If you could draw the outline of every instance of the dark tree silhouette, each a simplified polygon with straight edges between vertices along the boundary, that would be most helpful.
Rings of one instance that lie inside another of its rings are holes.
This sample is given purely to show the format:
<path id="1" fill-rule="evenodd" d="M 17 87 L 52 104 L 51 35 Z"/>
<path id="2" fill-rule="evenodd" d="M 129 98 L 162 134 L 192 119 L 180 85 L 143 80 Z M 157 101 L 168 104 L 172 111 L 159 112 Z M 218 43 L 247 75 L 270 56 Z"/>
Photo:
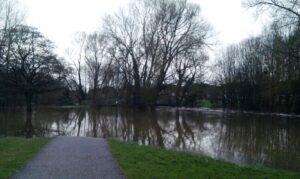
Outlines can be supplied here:
<path id="1" fill-rule="evenodd" d="M 33 97 L 39 94 L 52 91 L 58 88 L 61 81 L 65 78 L 67 74 L 61 60 L 54 54 L 52 43 L 33 27 L 23 25 L 19 25 L 10 29 L 11 39 L 10 50 L 6 53 L 10 60 L 5 63 L 6 71 L 2 71 L 0 78 L 2 82 L 9 90 L 24 96 L 26 100 L 27 111 L 32 112 L 32 103 Z"/>

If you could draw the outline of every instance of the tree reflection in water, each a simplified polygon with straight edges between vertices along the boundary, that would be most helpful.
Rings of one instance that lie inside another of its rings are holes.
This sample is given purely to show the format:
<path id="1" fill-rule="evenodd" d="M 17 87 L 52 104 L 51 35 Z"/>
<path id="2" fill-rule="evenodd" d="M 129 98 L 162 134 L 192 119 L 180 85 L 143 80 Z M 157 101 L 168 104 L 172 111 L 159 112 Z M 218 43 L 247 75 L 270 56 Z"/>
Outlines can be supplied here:
<path id="1" fill-rule="evenodd" d="M 66 135 L 73 136 L 112 137 L 126 141 L 132 141 L 142 145 L 153 145 L 163 147 L 202 153 L 213 157 L 220 158 L 242 164 L 265 164 L 276 167 L 300 170 L 300 120 L 291 118 L 286 118 L 277 116 L 236 113 L 205 112 L 156 110 L 156 112 L 138 111 L 115 108 L 44 108 L 30 115 L 26 115 L 25 123 L 18 119 L 21 115 L 0 113 L 0 122 L 7 127 L 0 126 L 1 135 L 17 130 L 18 126 L 26 125 L 26 136 L 30 137 L 31 135 L 44 136 Z M 9 128 L 13 131 L 8 132 Z M 10 120 L 6 120 L 9 116 Z"/>
<path id="2" fill-rule="evenodd" d="M 26 112 L 26 117 L 25 122 L 24 133 L 26 137 L 26 138 L 30 138 L 35 134 L 34 129 L 32 124 L 33 112 Z"/>

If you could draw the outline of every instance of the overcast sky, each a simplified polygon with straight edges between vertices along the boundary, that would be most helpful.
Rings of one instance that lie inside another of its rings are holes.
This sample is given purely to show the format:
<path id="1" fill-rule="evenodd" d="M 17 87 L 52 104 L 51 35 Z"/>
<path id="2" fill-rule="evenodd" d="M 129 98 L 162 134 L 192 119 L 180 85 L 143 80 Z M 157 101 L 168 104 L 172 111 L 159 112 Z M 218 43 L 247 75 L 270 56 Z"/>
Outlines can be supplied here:
<path id="1" fill-rule="evenodd" d="M 56 44 L 59 55 L 64 56 L 65 49 L 70 46 L 74 33 L 80 31 L 91 32 L 98 29 L 101 25 L 101 21 L 105 14 L 113 14 L 120 8 L 127 5 L 130 0 L 47 0 L 20 0 L 26 10 L 26 14 L 27 24 L 34 26 Z M 200 5 L 202 11 L 202 15 L 207 19 L 214 29 L 219 46 L 213 48 L 215 49 L 225 45 L 238 42 L 250 36 L 256 35 L 261 32 L 263 22 L 254 18 L 254 14 L 249 10 L 242 8 L 241 0 L 191 0 L 191 1 Z"/>

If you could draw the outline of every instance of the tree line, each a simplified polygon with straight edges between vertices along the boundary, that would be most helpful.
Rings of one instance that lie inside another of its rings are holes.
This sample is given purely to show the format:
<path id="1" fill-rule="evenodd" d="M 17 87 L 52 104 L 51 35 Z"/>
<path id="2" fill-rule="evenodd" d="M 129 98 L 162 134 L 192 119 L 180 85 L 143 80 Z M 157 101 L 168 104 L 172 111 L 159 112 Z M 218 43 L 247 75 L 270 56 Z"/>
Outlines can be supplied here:
<path id="1" fill-rule="evenodd" d="M 222 103 L 224 108 L 236 108 L 244 110 L 252 110 L 269 111 L 293 113 L 300 113 L 300 3 L 296 0 L 287 1 L 271 0 L 252 0 L 244 2 L 247 7 L 256 7 L 259 12 L 268 11 L 274 19 L 271 26 L 265 28 L 265 31 L 261 35 L 247 39 L 238 44 L 227 47 L 220 55 L 217 62 L 218 72 L 216 79 L 219 86 L 222 92 Z"/>
<path id="2" fill-rule="evenodd" d="M 60 101 L 53 104 L 62 104 L 121 105 L 131 106 L 137 108 L 153 108 L 158 105 L 187 106 L 204 106 L 208 101 L 219 107 L 247 110 L 268 111 L 295 113 L 300 113 L 300 75 L 299 60 L 300 50 L 299 9 L 300 5 L 297 0 L 253 0 L 243 1 L 246 7 L 256 8 L 260 12 L 272 13 L 273 21 L 271 26 L 265 27 L 265 32 L 258 36 L 247 39 L 237 44 L 229 46 L 220 53 L 215 64 L 211 66 L 214 78 L 210 84 L 205 83 L 207 70 L 208 50 L 213 33 L 211 26 L 203 17 L 199 6 L 184 0 L 141 0 L 133 1 L 125 8 L 112 15 L 108 15 L 103 19 L 101 29 L 91 33 L 76 33 L 72 46 L 66 50 L 66 60 L 60 57 L 55 53 L 54 44 L 35 28 L 25 25 L 21 13 L 17 9 L 17 1 L 9 0 L 0 0 L 0 24 L 1 28 L 0 37 L 0 106 L 26 105 L 28 111 L 32 111 L 32 104 L 42 104 L 46 99 Z"/>

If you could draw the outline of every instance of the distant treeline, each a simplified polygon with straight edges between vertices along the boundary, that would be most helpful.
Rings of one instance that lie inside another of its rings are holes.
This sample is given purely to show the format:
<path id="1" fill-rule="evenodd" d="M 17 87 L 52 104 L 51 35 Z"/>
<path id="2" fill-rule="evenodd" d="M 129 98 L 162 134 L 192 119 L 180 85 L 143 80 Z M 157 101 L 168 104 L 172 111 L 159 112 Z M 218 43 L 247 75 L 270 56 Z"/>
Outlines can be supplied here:
<path id="1" fill-rule="evenodd" d="M 274 21 L 270 27 L 267 27 L 262 35 L 248 39 L 238 44 L 230 46 L 220 54 L 218 61 L 218 72 L 216 82 L 221 87 L 222 93 L 222 99 L 223 107 L 228 108 L 235 108 L 247 110 L 253 110 L 270 111 L 292 113 L 300 113 L 300 2 L 296 0 L 287 1 L 271 0 L 252 0 L 245 3 L 250 7 L 257 7 L 257 10 L 261 12 L 269 11 L 274 19 Z"/>
<path id="2" fill-rule="evenodd" d="M 271 31 L 261 36 L 246 40 L 241 43 L 229 47 L 224 51 L 219 60 L 218 66 L 220 71 L 219 74 L 219 84 L 221 87 L 224 107 L 251 110 L 276 111 L 281 112 L 300 112 L 300 46 L 300 32 L 298 28 L 287 34 L 285 34 L 277 30 L 276 25 Z"/>
<path id="3" fill-rule="evenodd" d="M 299 9 L 300 5 L 298 1 L 254 0 L 245 2 L 246 7 L 255 7 L 260 11 L 268 12 L 273 15 L 274 21 L 272 25 L 267 27 L 262 35 L 248 39 L 238 44 L 232 45 L 220 53 L 215 64 L 208 66 L 208 48 L 212 46 L 212 29 L 206 20 L 201 16 L 199 6 L 184 0 L 168 0 L 132 1 L 128 7 L 123 9 L 114 15 L 109 15 L 103 19 L 102 27 L 97 31 L 89 34 L 82 32 L 75 35 L 73 44 L 66 52 L 66 60 L 57 56 L 54 51 L 53 44 L 36 29 L 30 26 L 24 25 L 15 1 L 9 0 L 1 0 L 0 11 L 0 106 L 19 106 L 26 105 L 28 111 L 32 111 L 32 104 L 39 105 L 59 105 L 88 104 L 96 106 L 101 105 L 122 105 L 140 108 L 152 108 L 159 105 L 202 107 L 220 107 L 245 110 L 300 113 L 300 32 Z M 210 69 L 212 76 L 205 75 Z"/>

